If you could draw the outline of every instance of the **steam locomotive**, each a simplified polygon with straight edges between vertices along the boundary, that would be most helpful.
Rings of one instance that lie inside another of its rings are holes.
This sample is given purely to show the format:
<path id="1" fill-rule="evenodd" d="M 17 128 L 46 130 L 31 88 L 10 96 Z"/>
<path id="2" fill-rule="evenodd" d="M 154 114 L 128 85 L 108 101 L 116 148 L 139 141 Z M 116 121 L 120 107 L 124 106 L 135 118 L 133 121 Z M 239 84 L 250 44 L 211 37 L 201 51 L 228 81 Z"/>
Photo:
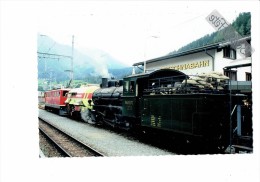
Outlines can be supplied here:
<path id="1" fill-rule="evenodd" d="M 203 74 L 191 77 L 179 71 L 171 69 L 162 69 L 147 73 L 143 73 L 129 76 L 120 81 L 110 80 L 103 79 L 101 88 L 94 91 L 92 98 L 93 102 L 93 106 L 90 112 L 93 123 L 105 123 L 112 126 L 128 130 L 157 131 L 163 131 L 181 136 L 191 141 L 195 141 L 212 147 L 220 151 L 225 149 L 229 143 L 230 130 L 232 126 L 230 124 L 230 110 L 238 105 L 242 105 L 246 95 L 240 94 L 231 94 L 228 89 L 228 76 L 213 74 L 209 75 Z"/>

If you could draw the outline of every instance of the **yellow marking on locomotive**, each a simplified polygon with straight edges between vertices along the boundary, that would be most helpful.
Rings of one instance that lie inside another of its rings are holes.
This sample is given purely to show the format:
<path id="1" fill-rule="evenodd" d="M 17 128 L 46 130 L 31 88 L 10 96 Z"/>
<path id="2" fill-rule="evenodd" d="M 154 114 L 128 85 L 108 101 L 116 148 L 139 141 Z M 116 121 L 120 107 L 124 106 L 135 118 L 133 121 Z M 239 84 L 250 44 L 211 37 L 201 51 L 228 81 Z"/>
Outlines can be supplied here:
<path id="1" fill-rule="evenodd" d="M 151 126 L 156 127 L 161 127 L 161 125 L 162 119 L 160 115 L 157 119 L 154 115 L 151 115 L 150 122 Z"/>
<path id="2" fill-rule="evenodd" d="M 151 115 L 151 120 L 150 118 L 151 123 L 152 124 L 150 125 L 155 127 L 156 126 L 155 121 L 155 116 L 153 115 Z"/>

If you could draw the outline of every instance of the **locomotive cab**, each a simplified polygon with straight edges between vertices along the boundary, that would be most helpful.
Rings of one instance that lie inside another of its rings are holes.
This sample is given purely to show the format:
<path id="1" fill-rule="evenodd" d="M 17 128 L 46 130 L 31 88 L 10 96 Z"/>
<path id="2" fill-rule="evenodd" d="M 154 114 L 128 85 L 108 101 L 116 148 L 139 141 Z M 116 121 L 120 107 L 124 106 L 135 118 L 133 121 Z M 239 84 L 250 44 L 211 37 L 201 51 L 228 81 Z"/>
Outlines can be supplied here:
<path id="1" fill-rule="evenodd" d="M 159 70 L 149 73 L 143 73 L 135 75 L 132 75 L 124 78 L 123 97 L 123 116 L 125 116 L 131 118 L 136 121 L 139 120 L 140 123 L 140 121 L 142 108 L 140 107 L 140 103 L 143 99 L 143 96 L 148 94 L 149 95 L 154 93 L 160 89 L 164 85 L 167 87 L 175 85 L 173 84 L 181 83 L 187 76 L 183 73 L 175 70 L 165 69 L 161 69 L 163 70 Z M 165 78 L 167 79 L 161 80 L 159 79 L 161 78 Z M 167 78 L 171 78 L 170 80 L 168 79 Z M 177 78 L 178 76 L 178 80 L 176 80 Z"/>
<path id="2" fill-rule="evenodd" d="M 132 77 L 124 79 L 123 92 L 123 111 L 122 111 L 124 116 L 130 117 L 134 118 L 136 116 L 136 112 L 137 112 L 135 108 L 137 101 L 138 90 L 138 86 L 136 82 L 136 78 L 130 78 Z"/>

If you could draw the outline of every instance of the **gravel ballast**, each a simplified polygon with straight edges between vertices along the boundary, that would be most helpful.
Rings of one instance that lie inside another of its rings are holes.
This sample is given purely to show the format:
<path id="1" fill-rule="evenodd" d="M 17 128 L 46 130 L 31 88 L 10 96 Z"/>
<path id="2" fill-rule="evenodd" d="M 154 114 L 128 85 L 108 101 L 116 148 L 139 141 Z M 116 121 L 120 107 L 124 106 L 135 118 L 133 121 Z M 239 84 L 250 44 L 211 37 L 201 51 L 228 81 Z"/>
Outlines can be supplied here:
<path id="1" fill-rule="evenodd" d="M 164 150 L 131 140 L 112 132 L 111 131 L 96 127 L 89 124 L 69 119 L 65 117 L 61 117 L 55 114 L 39 109 L 39 117 L 49 122 L 54 125 L 60 129 L 69 133 L 76 138 L 82 142 L 87 144 L 106 155 L 107 156 L 158 156 L 173 155 L 175 154 Z"/>

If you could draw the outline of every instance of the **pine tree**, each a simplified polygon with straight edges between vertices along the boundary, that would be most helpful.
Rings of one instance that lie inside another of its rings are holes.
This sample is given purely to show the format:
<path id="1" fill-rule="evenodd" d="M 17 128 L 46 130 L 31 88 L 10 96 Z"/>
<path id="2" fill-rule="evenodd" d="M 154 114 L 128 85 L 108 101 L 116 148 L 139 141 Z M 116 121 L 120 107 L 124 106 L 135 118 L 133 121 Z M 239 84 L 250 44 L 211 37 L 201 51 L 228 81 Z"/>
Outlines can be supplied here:
<path id="1" fill-rule="evenodd" d="M 243 36 L 244 34 L 245 36 L 245 28 L 243 24 L 242 24 L 238 30 L 238 33 Z"/>
<path id="2" fill-rule="evenodd" d="M 251 33 L 251 16 L 245 27 L 245 35 L 250 35 Z"/>

